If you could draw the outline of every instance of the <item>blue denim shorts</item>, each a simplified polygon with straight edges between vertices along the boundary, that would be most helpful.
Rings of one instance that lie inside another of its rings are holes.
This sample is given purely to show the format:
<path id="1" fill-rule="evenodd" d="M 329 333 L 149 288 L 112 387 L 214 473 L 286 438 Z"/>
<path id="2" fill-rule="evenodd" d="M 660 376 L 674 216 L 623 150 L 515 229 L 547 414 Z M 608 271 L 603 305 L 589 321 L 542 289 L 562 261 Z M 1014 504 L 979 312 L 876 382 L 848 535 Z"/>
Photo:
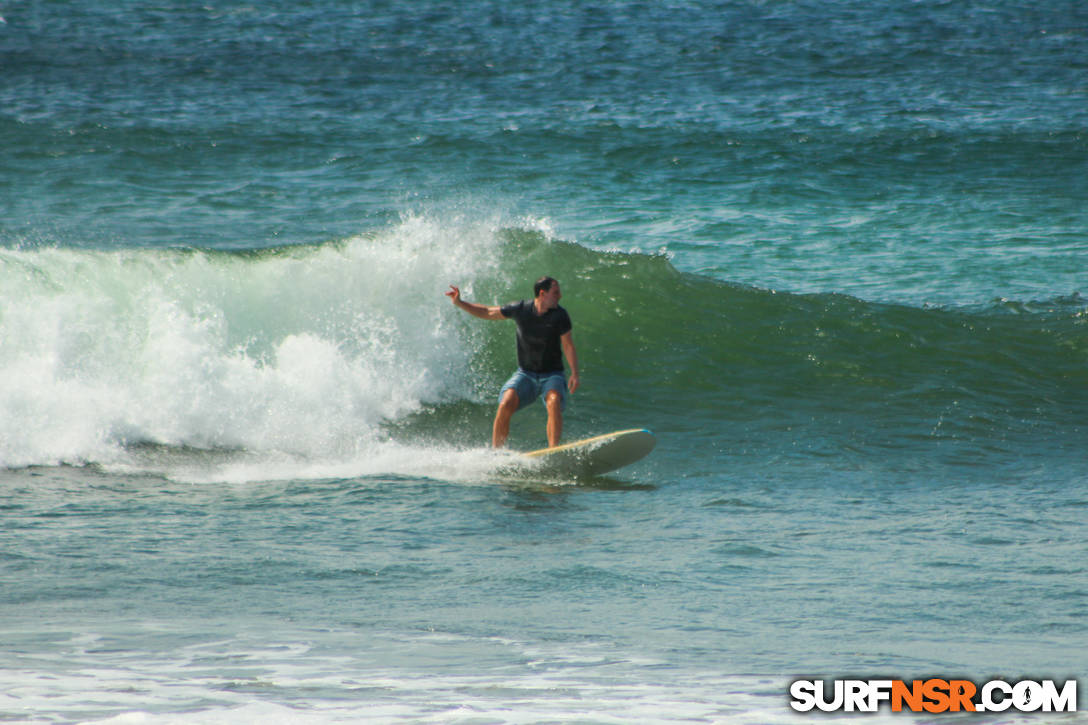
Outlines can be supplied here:
<path id="1" fill-rule="evenodd" d="M 519 399 L 519 410 L 535 401 L 539 396 L 546 400 L 546 394 L 553 389 L 559 391 L 561 412 L 565 410 L 567 401 L 567 384 L 563 372 L 544 373 L 542 374 L 529 372 L 519 368 L 503 386 L 499 394 L 499 400 L 501 401 L 506 390 L 515 389 Z"/>

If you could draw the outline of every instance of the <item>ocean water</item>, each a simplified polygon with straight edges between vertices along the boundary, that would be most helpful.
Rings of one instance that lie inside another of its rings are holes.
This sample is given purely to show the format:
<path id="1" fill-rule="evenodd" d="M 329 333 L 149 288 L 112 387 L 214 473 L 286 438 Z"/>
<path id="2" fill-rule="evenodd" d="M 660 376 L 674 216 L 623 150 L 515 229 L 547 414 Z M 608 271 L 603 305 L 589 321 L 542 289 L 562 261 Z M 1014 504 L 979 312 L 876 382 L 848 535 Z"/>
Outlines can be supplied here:
<path id="1" fill-rule="evenodd" d="M 620 2 L 182 2 L 2 0 L 0 19 L 0 722 L 218 723 L 855 722 L 859 716 L 794 714 L 787 691 L 794 678 L 1073 679 L 1088 671 L 1088 53 L 1088 6 L 1073 0 Z M 567 440 L 631 426 L 652 428 L 659 444 L 647 460 L 599 479 L 541 480 L 504 474 L 515 452 L 544 445 L 543 407 L 518 413 L 507 452 L 487 449 L 497 390 L 514 365 L 513 328 L 463 315 L 442 295 L 451 283 L 488 305 L 524 298 L 542 273 L 561 280 L 583 372 L 566 416 Z M 885 711 L 865 722 L 1083 723 L 1085 715 L 916 716 Z"/>

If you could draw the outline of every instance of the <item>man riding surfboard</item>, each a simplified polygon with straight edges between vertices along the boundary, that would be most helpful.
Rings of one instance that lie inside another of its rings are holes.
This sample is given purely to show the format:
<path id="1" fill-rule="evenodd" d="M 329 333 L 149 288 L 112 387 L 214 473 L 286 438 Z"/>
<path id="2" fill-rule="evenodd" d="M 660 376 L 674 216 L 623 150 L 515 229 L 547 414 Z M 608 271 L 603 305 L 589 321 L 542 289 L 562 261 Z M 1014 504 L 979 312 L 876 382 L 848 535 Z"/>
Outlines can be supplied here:
<path id="1" fill-rule="evenodd" d="M 571 334 L 572 325 L 568 312 L 558 304 L 561 297 L 560 285 L 556 279 L 546 276 L 535 282 L 533 299 L 500 306 L 489 306 L 462 301 L 459 287 L 452 285 L 446 294 L 454 305 L 479 318 L 487 320 L 513 319 L 517 325 L 517 345 L 518 369 L 501 389 L 492 432 L 492 446 L 498 448 L 505 444 L 513 414 L 542 395 L 548 413 L 547 434 L 549 446 L 559 445 L 562 429 L 562 413 L 565 408 L 568 392 L 573 394 L 580 384 L 577 355 Z M 571 370 L 569 380 L 564 377 L 563 356 Z"/>

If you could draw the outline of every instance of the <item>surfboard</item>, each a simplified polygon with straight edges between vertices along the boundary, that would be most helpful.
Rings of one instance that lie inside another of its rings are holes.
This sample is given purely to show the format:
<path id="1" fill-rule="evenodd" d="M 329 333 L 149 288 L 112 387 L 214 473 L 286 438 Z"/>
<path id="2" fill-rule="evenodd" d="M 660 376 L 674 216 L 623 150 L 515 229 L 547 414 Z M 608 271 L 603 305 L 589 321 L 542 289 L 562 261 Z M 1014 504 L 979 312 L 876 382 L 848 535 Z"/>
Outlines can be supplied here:
<path id="1" fill-rule="evenodd" d="M 597 476 L 636 462 L 650 453 L 656 444 L 656 437 L 647 429 L 630 429 L 597 436 L 557 446 L 533 451 L 523 454 L 533 471 L 554 475 L 567 475 L 576 477 Z"/>

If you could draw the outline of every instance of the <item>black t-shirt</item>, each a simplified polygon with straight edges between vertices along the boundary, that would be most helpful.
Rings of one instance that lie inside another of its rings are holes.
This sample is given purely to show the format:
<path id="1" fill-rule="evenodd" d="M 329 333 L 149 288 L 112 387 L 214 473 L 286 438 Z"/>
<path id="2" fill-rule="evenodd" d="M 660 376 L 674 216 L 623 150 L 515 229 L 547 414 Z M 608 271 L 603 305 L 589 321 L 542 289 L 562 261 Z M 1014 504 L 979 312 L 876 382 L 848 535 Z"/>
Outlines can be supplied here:
<path id="1" fill-rule="evenodd" d="M 564 368 L 563 364 L 560 337 L 572 330 L 572 323 L 566 310 L 559 306 L 537 316 L 533 300 L 524 300 L 501 307 L 501 312 L 505 317 L 514 319 L 517 325 L 517 354 L 519 367 L 529 372 L 542 373 L 563 372 Z"/>

